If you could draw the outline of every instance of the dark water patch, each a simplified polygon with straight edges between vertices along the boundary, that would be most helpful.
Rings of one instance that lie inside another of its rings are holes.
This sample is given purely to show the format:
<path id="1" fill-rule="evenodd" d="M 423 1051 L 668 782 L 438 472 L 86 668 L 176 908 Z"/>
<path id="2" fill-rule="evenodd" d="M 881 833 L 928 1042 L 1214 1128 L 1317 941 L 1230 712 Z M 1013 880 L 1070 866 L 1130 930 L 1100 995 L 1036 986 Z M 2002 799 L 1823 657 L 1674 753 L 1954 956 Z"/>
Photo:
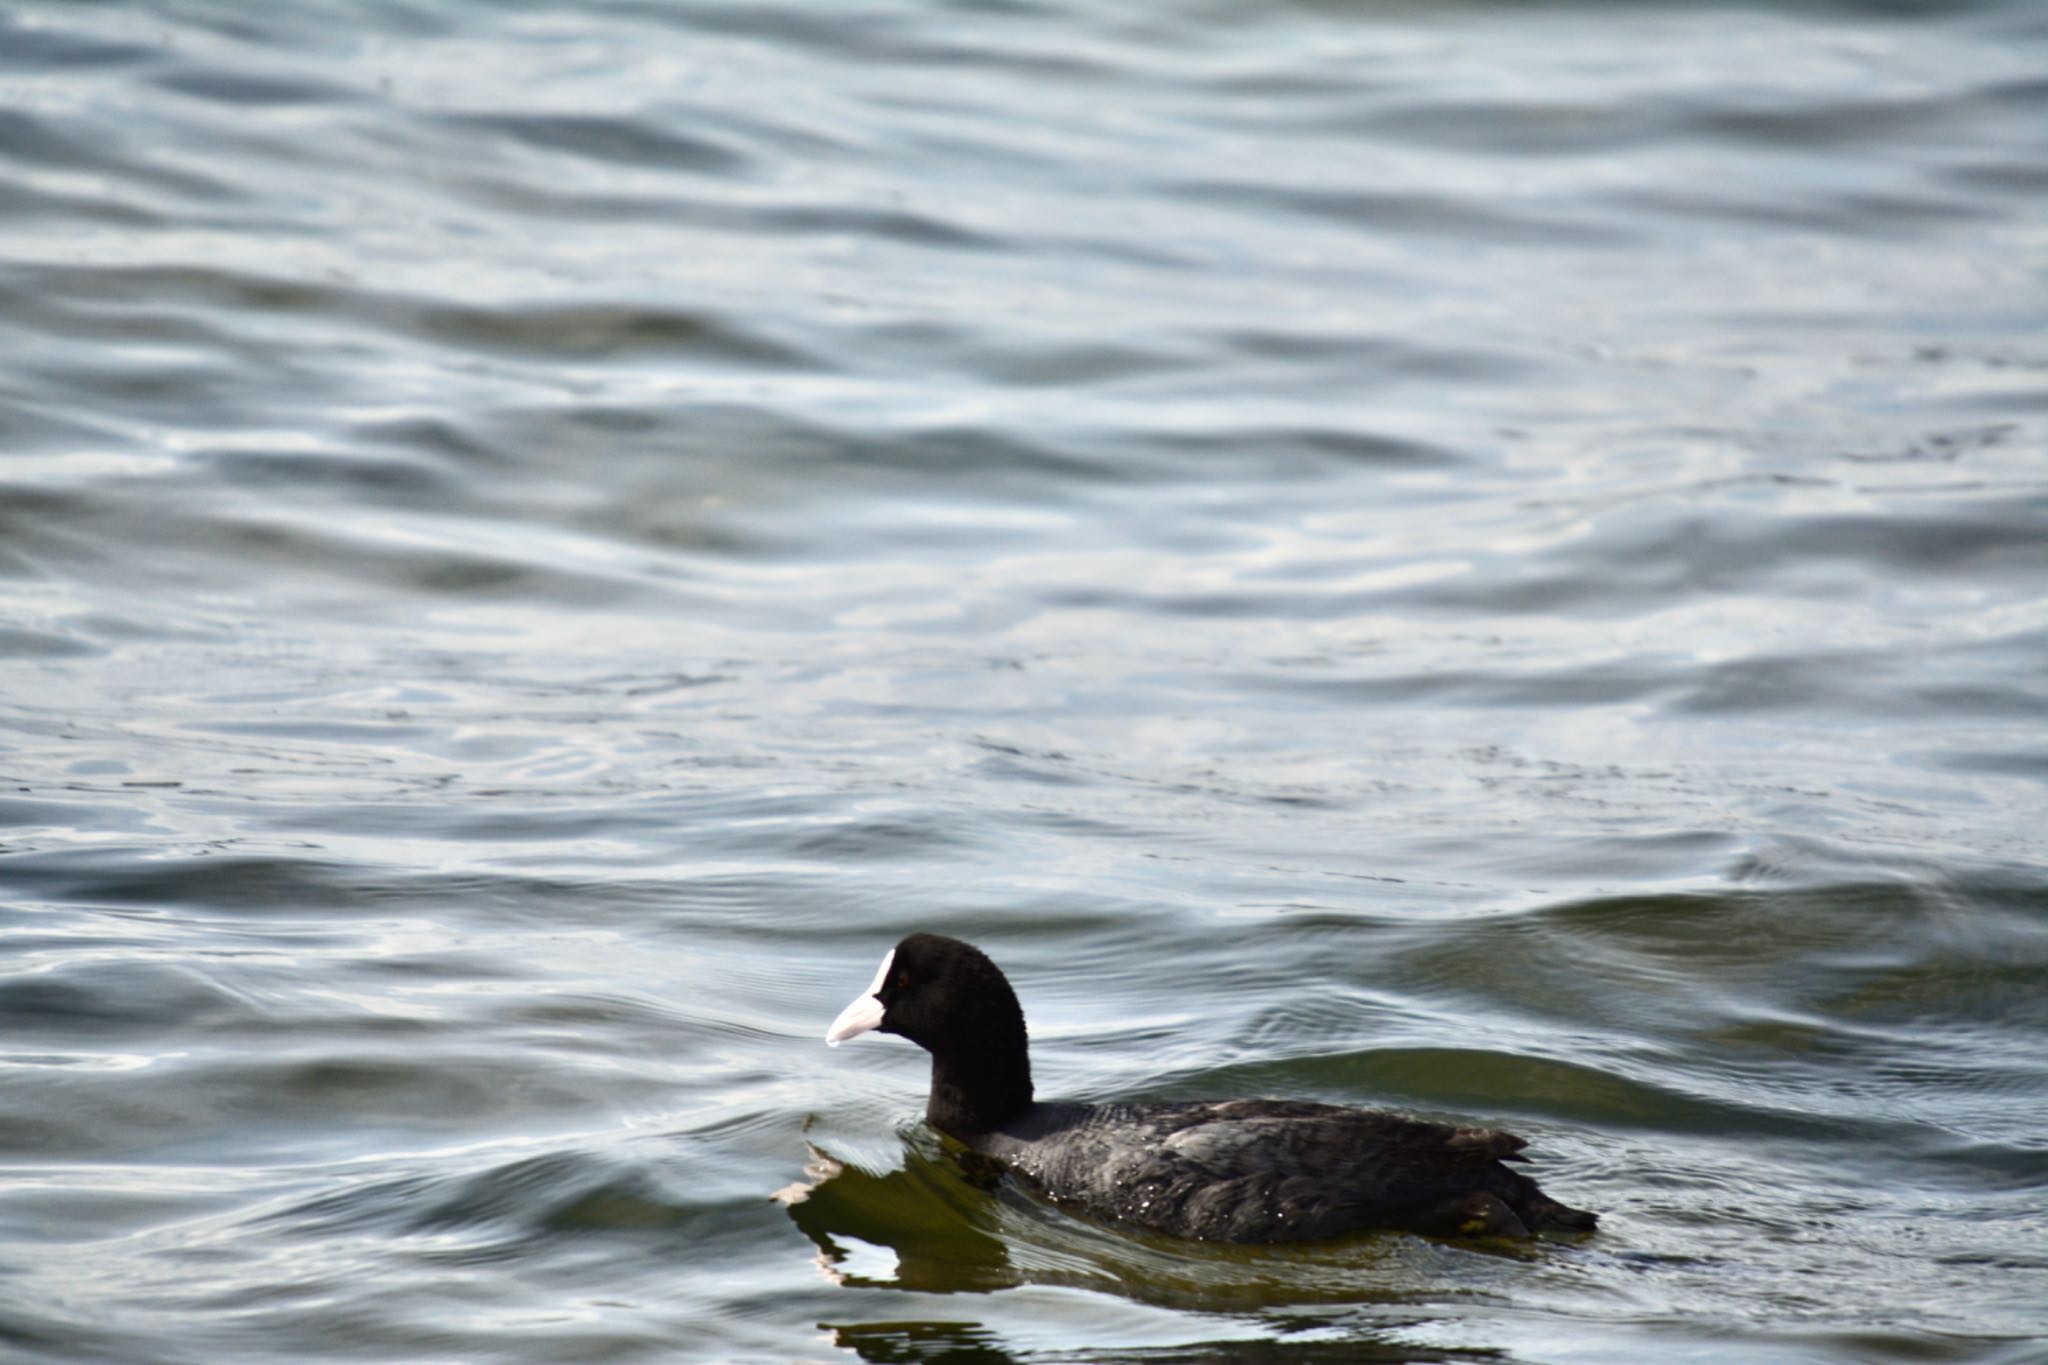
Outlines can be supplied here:
<path id="1" fill-rule="evenodd" d="M 23 1108 L 6 1116 L 0 1137 L 16 1160 L 81 1159 L 132 1161 L 148 1157 L 196 1167 L 217 1163 L 223 1133 L 244 1134 L 237 1162 L 288 1165 L 320 1156 L 445 1140 L 480 1121 L 541 1130 L 576 1123 L 600 1097 L 558 1066 L 514 1067 L 475 1051 L 454 1050 L 424 1031 L 366 1031 L 354 1046 L 304 1044 L 297 1059 L 244 1067 L 222 1049 L 208 1049 L 202 1058 L 152 1055 L 150 1038 L 130 1034 L 121 1050 L 8 1068 Z M 406 1061 L 394 1061 L 382 1049 L 405 1053 Z"/>
<path id="2" fill-rule="evenodd" d="M 2017 686 L 1979 686 L 1944 682 L 1916 685 L 1911 692 L 1922 708 L 1936 707 L 1959 718 L 2004 718 L 2020 721 L 2040 714 L 2044 702 L 2043 689 Z M 1966 651 L 1952 662 L 1957 666 L 1966 666 L 1972 654 L 2010 652 L 1988 649 Z M 1979 771 L 1996 771 L 2001 758 L 1995 755 L 1982 755 L 1987 762 Z M 2026 752 L 2021 751 L 2010 756 L 2023 770 L 2029 762 Z M 2002 745 L 2009 742 L 2002 739 L 1995 742 Z"/>
<path id="3" fill-rule="evenodd" d="M 956 365 L 964 359 L 978 374 L 995 383 L 1025 387 L 1070 388 L 1083 385 L 1107 384 L 1178 369 L 1186 362 L 1154 348 L 1108 346 L 1097 344 L 1032 350 L 1006 346 L 979 356 L 972 347 L 954 347 Z"/>
<path id="4" fill-rule="evenodd" d="M 2020 429 L 2017 423 L 2000 422 L 1953 431 L 1931 432 L 1896 449 L 1844 452 L 1843 458 L 1862 464 L 1917 463 L 1932 461 L 1953 462 L 1973 452 L 2003 445 Z M 1953 358 L 1943 348 L 1920 348 L 1913 358 L 1924 363 L 1939 363 Z M 2022 363 L 1992 358 L 1988 364 Z"/>
<path id="5" fill-rule="evenodd" d="M 1245 355 L 1281 361 L 1329 363 L 1356 383 L 1412 378 L 1441 381 L 1508 380 L 1527 376 L 1538 358 L 1496 349 L 1430 344 L 1413 338 L 1360 335 L 1350 332 L 1323 334 L 1246 329 L 1223 334 L 1219 340 Z"/>
<path id="6" fill-rule="evenodd" d="M 72 68 L 117 67 L 143 62 L 156 55 L 158 49 L 149 45 L 86 34 L 43 22 L 23 23 L 17 15 L 0 17 L 0 66 L 36 73 Z"/>
<path id="7" fill-rule="evenodd" d="M 271 314 L 293 317 L 337 313 L 350 291 L 339 286 L 284 276 L 229 269 L 211 263 L 37 267 L 32 277 L 43 291 L 74 302 L 125 305 L 138 298 L 184 304 L 211 318 L 232 319 Z"/>
<path id="8" fill-rule="evenodd" d="M 0 827 L 8 830 L 7 847 L 12 853 L 33 847 L 38 835 L 65 830 L 92 832 L 102 837 L 118 833 L 139 834 L 152 828 L 151 815 L 136 802 L 111 803 L 67 795 L 63 797 L 42 794 L 17 786 L 17 797 L 0 801 Z"/>
<path id="9" fill-rule="evenodd" d="M 1696 187 L 1684 190 L 1640 190 L 1617 196 L 1618 207 L 1690 220 L 1699 219 L 1839 237 L 1911 240 L 1945 224 L 1985 216 L 1986 207 L 1972 200 L 1926 194 L 1847 192 L 1828 195 L 1810 194 L 1802 201 L 1788 204 L 1761 191 L 1747 192 L 1732 188 L 1713 190 Z"/>
<path id="10" fill-rule="evenodd" d="M 1688 121 L 1706 133 L 1739 141 L 1752 139 L 1818 155 L 1867 143 L 1888 153 L 1908 146 L 1948 146 L 1968 124 L 1967 103 L 1947 93 L 1938 98 L 1926 95 L 1878 100 L 1837 99 L 1818 106 L 1791 101 L 1776 106 L 1758 105 L 1742 107 L 1719 103 L 1698 105 L 1688 112 Z"/>
<path id="11" fill-rule="evenodd" d="M 1972 772 L 2048 780 L 2048 749 L 2012 751 L 2003 749 L 1993 752 L 1958 750 L 1936 751 L 1920 756 L 1929 766 L 1967 773 Z M 2023 706 L 2014 694 L 1998 694 L 1996 712 L 2017 714 L 2026 709 L 2038 715 L 2038 699 L 2028 698 Z"/>
<path id="12" fill-rule="evenodd" d="M 99 425 L 92 415 L 53 410 L 36 399 L 16 396 L 0 396 L 0 436 L 17 455 L 46 450 L 69 452 L 101 435 Z M 28 492 L 18 484 L 10 483 L 8 492 Z"/>
<path id="13" fill-rule="evenodd" d="M 89 642 L 65 635 L 46 632 L 0 628 L 0 657 L 20 659 L 76 657 L 104 652 Z M 6 557 L 0 557 L 0 574 L 29 572 L 29 565 L 17 560 L 11 570 Z M 0 814 L 0 823 L 6 823 L 5 814 Z"/>
<path id="14" fill-rule="evenodd" d="M 524 1240 L 556 1233 L 673 1225 L 682 1212 L 673 1205 L 663 1205 L 645 1171 L 593 1153 L 562 1149 L 472 1173 L 378 1179 L 327 1192 L 265 1218 L 283 1235 L 297 1240 L 389 1228 L 401 1236 L 440 1239 L 442 1234 L 495 1230 Z M 501 1244 L 496 1254 L 509 1254 Z M 601 1216 L 607 1206 L 613 1217 Z"/>
<path id="15" fill-rule="evenodd" d="M 1437 699 L 1465 706 L 1518 708 L 1533 705 L 1595 705 L 1654 699 L 1673 685 L 1672 677 L 1638 666 L 1608 665 L 1574 669 L 1570 671 L 1535 669 L 1524 672 L 1432 672 L 1398 676 L 1325 678 L 1286 673 L 1249 677 L 1246 684 L 1337 702 L 1364 703 Z M 1210 600 L 1179 604 L 1180 608 L 1200 614 L 1253 614 L 1261 606 L 1257 599 L 1242 598 L 1229 603 Z M 1348 615 L 1346 602 L 1324 603 L 1324 609 L 1332 619 Z"/>
<path id="16" fill-rule="evenodd" d="M 1734 997 L 1696 996 L 1694 1005 L 1715 1012 L 1746 995 L 1792 1012 L 1871 1022 L 1886 1016 L 1904 1025 L 1917 1018 L 1981 1021 L 2006 1018 L 2025 1028 L 2022 982 L 2048 958 L 2048 927 L 2038 895 L 2023 886 L 2002 891 L 1993 884 L 1948 887 L 1876 882 L 1739 895 L 1628 897 L 1559 905 L 1538 916 L 1489 921 L 1467 934 L 1524 965 L 1549 964 L 1535 979 L 1557 979 L 1569 973 L 1620 988 L 1597 998 L 1646 1012 L 1627 1021 L 1653 1032 L 1683 1024 L 1690 1013 L 1674 983 L 1732 992 Z M 1445 948 L 1467 952 L 1479 946 L 1453 940 Z M 1527 1005 L 1541 1008 L 1543 995 L 1531 992 Z M 1653 991 L 1670 991 L 1660 1003 Z"/>
<path id="17" fill-rule="evenodd" d="M 81 337 L 142 336 L 255 352 L 257 341 L 203 325 L 201 317 L 261 314 L 314 317 L 486 352 L 545 355 L 561 360 L 715 357 L 732 364 L 807 367 L 815 360 L 803 351 L 766 339 L 732 320 L 711 315 L 641 306 L 590 304 L 478 308 L 354 287 L 346 288 L 238 274 L 119 268 L 96 280 L 70 274 L 50 283 L 71 305 L 39 300 L 38 311 L 55 315 L 56 329 Z M 105 384 L 81 379 L 90 388 Z"/>
<path id="18" fill-rule="evenodd" d="M 978 771 L 998 780 L 1022 780 L 1030 783 L 1061 787 L 1087 785 L 1094 780 L 1090 774 L 1072 769 L 1072 756 L 1058 751 L 1032 751 L 986 736 L 974 736 L 970 742 L 988 756 L 977 761 Z M 1068 813 L 1044 812 L 1042 818 L 1062 821 L 1070 819 L 1078 821 L 1082 818 Z"/>
<path id="19" fill-rule="evenodd" d="M 574 801 L 531 801 L 528 794 L 486 790 L 479 793 L 483 803 L 463 815 L 437 817 L 432 821 L 438 838 L 455 842 L 470 841 L 524 845 L 552 842 L 570 843 L 595 837 L 628 835 L 637 827 L 652 827 L 652 817 L 613 810 L 579 812 Z M 420 809 L 412 805 L 380 805 L 361 801 L 350 806 L 347 822 L 359 837 L 379 833 L 398 836 L 417 828 L 423 817 Z M 311 831 L 333 816 L 320 810 L 275 814 L 269 822 L 273 829 Z"/>
<path id="20" fill-rule="evenodd" d="M 210 1027 L 214 1021 L 246 1011 L 247 1002 L 197 970 L 165 963 L 103 961 L 47 962 L 0 976 L 0 1017 L 19 1038 L 34 1037 L 48 1041 L 107 1033 L 149 1032 L 189 1027 Z"/>
<path id="21" fill-rule="evenodd" d="M 796 837 L 788 846 L 792 855 L 835 865 L 853 861 L 908 859 L 935 856 L 951 846 L 968 843 L 964 831 L 955 832 L 952 822 L 881 817 L 851 821 Z"/>
<path id="22" fill-rule="evenodd" d="M 1371 133 L 1402 144 L 1441 147 L 1493 158 L 1574 157 L 1619 152 L 1672 137 L 1676 118 L 1672 111 L 1602 103 L 1529 102 L 1457 98 L 1440 94 L 1413 103 L 1320 116 L 1309 125 Z"/>
<path id="23" fill-rule="evenodd" d="M 455 506 L 465 493 L 443 472 L 423 462 L 397 457 L 374 457 L 336 452 L 237 449 L 194 453 L 193 459 L 210 464 L 221 484 L 259 488 L 328 489 L 350 501 L 386 502 L 416 509 L 431 506 Z"/>
<path id="24" fill-rule="evenodd" d="M 592 605 L 629 597 L 643 589 L 612 565 L 596 570 L 551 559 L 529 558 L 528 547 L 472 548 L 449 544 L 417 546 L 367 525 L 360 529 L 316 526 L 312 519 L 295 515 L 291 520 L 211 516 L 195 512 L 183 525 L 173 521 L 155 529 L 179 531 L 167 544 L 173 566 L 182 560 L 196 576 L 225 547 L 247 566 L 257 566 L 315 590 L 324 583 L 478 601 L 531 594 Z"/>
<path id="25" fill-rule="evenodd" d="M 427 339 L 472 350 L 545 355 L 565 360 L 615 360 L 689 357 L 751 367 L 810 367 L 813 359 L 797 349 L 771 342 L 728 320 L 689 313 L 619 305 L 558 306 L 489 310 L 424 303 L 400 309 L 376 308 L 380 323 L 399 323 Z"/>
<path id="26" fill-rule="evenodd" d="M 1118 480 L 1129 475 L 1063 443 L 1053 444 L 1028 433 L 950 426 L 897 431 L 822 421 L 759 407 L 720 402 L 672 407 L 652 404 L 629 412 L 591 404 L 492 414 L 484 440 L 533 464 L 581 453 L 607 461 L 619 492 L 589 518 L 592 524 L 662 544 L 691 546 L 751 557 L 778 557 L 797 549 L 772 523 L 744 518 L 749 511 L 778 512 L 788 506 L 809 507 L 819 499 L 838 500 L 847 519 L 848 501 L 913 488 L 934 499 L 955 484 L 974 497 L 986 487 L 1011 490 L 1019 498 L 1058 501 L 1073 496 L 1072 485 Z M 800 541 L 829 553 L 837 542 L 826 527 Z M 897 528 L 915 525 L 896 510 L 887 520 Z"/>
<path id="27" fill-rule="evenodd" d="M 351 102 L 356 96 L 348 88 L 307 76 L 289 78 L 249 72 L 235 68 L 186 63 L 159 73 L 153 80 L 161 88 L 194 98 L 235 107 L 267 109 L 331 105 Z"/>
<path id="28" fill-rule="evenodd" d="M 606 162 L 717 175 L 736 175 L 754 165 L 752 157 L 700 132 L 686 136 L 639 120 L 616 117 L 517 114 L 455 115 L 449 121 L 459 130 L 475 129 L 498 134 L 539 150 L 566 153 L 572 166 L 587 158 Z"/>
<path id="29" fill-rule="evenodd" d="M 1808 657 L 1752 658 L 1720 664 L 1705 672 L 1682 699 L 1674 699 L 1674 706 L 1702 714 L 1804 709 L 1824 697 L 1838 703 L 1855 697 L 1867 704 L 1876 698 L 1876 690 L 1866 687 L 1870 658 L 1850 655 L 1831 660 Z"/>
<path id="30" fill-rule="evenodd" d="M 251 387 L 249 376 L 224 361 L 194 356 L 96 363 L 90 367 L 55 361 L 38 366 L 34 377 L 39 384 L 96 404 L 108 404 L 135 414 L 206 411 L 225 412 Z"/>
<path id="31" fill-rule="evenodd" d="M 1563 1130 L 1567 1113 L 1611 1131 L 1689 1132 L 1706 1135 L 1748 1133 L 1780 1140 L 1838 1140 L 1851 1134 L 1851 1124 L 1753 1096 L 1695 1094 L 1617 1073 L 1618 1069 L 1574 1065 L 1543 1058 L 1448 1048 L 1375 1048 L 1351 1052 L 1324 1051 L 1279 1063 L 1251 1063 L 1214 1069 L 1192 1079 L 1175 1078 L 1167 1089 L 1172 1096 L 1295 1095 L 1420 1109 L 1447 1121 L 1490 1122 L 1512 1119 L 1525 1130 L 1534 1122 Z"/>
<path id="32" fill-rule="evenodd" d="M 0 211 L 12 218 L 26 221 L 40 218 L 54 221 L 73 220 L 93 221 L 111 227 L 146 228 L 159 225 L 161 220 L 157 214 L 107 198 L 37 190 L 19 183 L 0 186 Z"/>
<path id="33" fill-rule="evenodd" d="M 1286 187 L 1218 181 L 1161 186 L 1160 192 L 1198 204 L 1286 213 L 1338 222 L 1357 232 L 1400 234 L 1524 248 L 1577 249 L 1621 247 L 1630 243 L 1634 235 L 1618 218 L 1605 222 L 1589 221 L 1585 216 L 1513 211 L 1499 202 L 1480 206 L 1469 200 L 1427 193 Z"/>
<path id="34" fill-rule="evenodd" d="M 481 207 L 523 216 L 604 223 L 637 222 L 659 224 L 671 231 L 692 229 L 715 235 L 816 237 L 831 241 L 852 235 L 882 243 L 970 253 L 1000 253 L 1015 250 L 1018 244 L 1006 235 L 968 225 L 935 212 L 814 199 L 762 201 L 739 205 L 670 193 L 648 191 L 625 194 L 609 189 L 567 187 L 539 180 L 470 171 L 455 184 Z"/>
<path id="35" fill-rule="evenodd" d="M 7 289 L 0 297 L 5 301 L 10 320 L 42 334 L 90 342 L 156 343 L 166 346 L 234 348 L 236 338 L 202 313 L 176 311 L 139 304 L 135 301 L 78 304 L 35 288 L 34 275 L 25 275 L 23 287 Z"/>
<path id="36" fill-rule="evenodd" d="M 1986 158 L 1969 162 L 1959 162 L 1942 168 L 1936 175 L 1940 182 L 1966 194 L 1986 192 L 2026 199 L 2048 189 L 2048 168 L 2024 161 Z"/>
<path id="37" fill-rule="evenodd" d="M 853 234 L 912 245 L 960 251 L 996 251 L 1008 249 L 1009 243 L 995 233 L 975 229 L 926 213 L 852 205 L 828 204 L 801 204 L 754 209 L 747 217 L 757 227 L 780 231 L 827 235 Z"/>
<path id="38" fill-rule="evenodd" d="M 0 161 L 27 163 L 29 177 L 58 171 L 69 177 L 93 171 L 189 200 L 212 195 L 217 202 L 241 199 L 234 187 L 187 169 L 174 168 L 124 150 L 124 141 L 100 135 L 99 130 L 77 127 L 70 121 L 22 110 L 0 112 Z M 163 225 L 163 217 L 105 193 L 78 197 L 78 202 L 100 206 L 100 212 L 132 216 L 153 225 Z M 30 187 L 16 185 L 12 192 L 26 195 L 33 192 Z M 53 196 L 62 192 L 52 189 L 44 193 Z"/>
<path id="39" fill-rule="evenodd" d="M 452 177 L 448 187 L 484 212 L 542 221 L 612 225 L 635 222 L 660 223 L 674 227 L 693 227 L 716 231 L 741 232 L 752 217 L 748 211 L 707 206 L 700 200 L 673 194 L 571 188 L 536 178 L 524 179 L 471 167 Z"/>
<path id="40" fill-rule="evenodd" d="M 378 1054 L 337 1053 L 250 1072 L 246 1082 L 216 1093 L 220 1107 L 255 1122 L 331 1122 L 338 1113 L 346 1125 L 375 1125 L 388 1122 L 411 1128 L 460 1128 L 479 1115 L 522 1115 L 533 1119 L 547 1113 L 574 1114 L 584 1100 L 580 1087 L 551 1080 L 544 1069 L 514 1069 L 481 1057 L 445 1057 L 429 1063 L 423 1049 L 415 1049 L 413 1057 L 398 1062 Z"/>
<path id="41" fill-rule="evenodd" d="M 693 9 L 685 19 L 666 7 L 628 0 L 619 9 L 639 20 L 696 33 L 711 32 L 769 41 L 830 59 L 835 64 L 849 60 L 917 69 L 963 66 L 1054 77 L 1085 75 L 1101 68 L 1087 53 L 1051 47 L 1033 48 L 1022 26 L 1032 20 L 1060 22 L 1065 16 L 1057 9 L 1032 5 L 979 2 L 961 5 L 958 17 L 973 20 L 974 40 L 962 41 L 929 31 L 914 14 L 888 6 L 867 7 L 857 14 L 797 4 L 710 4 Z"/>
<path id="42" fill-rule="evenodd" d="M 483 471 L 509 471 L 519 467 L 513 452 L 478 430 L 484 423 L 460 420 L 443 414 L 418 413 L 404 416 L 375 418 L 353 427 L 348 435 L 366 445 L 387 446 L 399 451 L 399 459 L 417 459 L 422 454 L 434 457 L 436 463 L 447 462 L 459 468 L 473 468 Z"/>
<path id="43" fill-rule="evenodd" d="M 305 851 L 286 856 L 251 856 L 216 850 L 171 857 L 155 846 L 108 844 L 90 852 L 68 849 L 13 854 L 0 863 L 0 874 L 13 895 L 76 906 L 175 907 L 221 913 L 250 912 L 269 918 L 287 914 L 323 916 L 388 899 L 393 887 L 358 863 L 324 862 Z M 473 883 L 455 882 L 450 889 L 474 894 Z"/>
<path id="44" fill-rule="evenodd" d="M 1799 583 L 1789 572 L 1796 565 L 1811 571 L 1830 562 L 1877 567 L 1880 585 L 1894 572 L 1966 576 L 1988 571 L 2027 574 L 2038 566 L 2036 519 L 2024 503 L 1998 515 L 1961 508 L 1951 512 L 1902 513 L 1895 516 L 1812 515 L 1752 519 L 1733 512 L 1709 518 L 1690 511 L 1618 521 L 1591 538 L 1561 548 L 1554 567 L 1525 566 L 1515 577 L 1472 576 L 1418 589 L 1417 594 L 1435 605 L 1529 611 L 1615 611 L 1648 597 L 1735 594 L 1753 586 Z M 1818 597 L 1865 596 L 1872 591 L 1813 577 Z"/>

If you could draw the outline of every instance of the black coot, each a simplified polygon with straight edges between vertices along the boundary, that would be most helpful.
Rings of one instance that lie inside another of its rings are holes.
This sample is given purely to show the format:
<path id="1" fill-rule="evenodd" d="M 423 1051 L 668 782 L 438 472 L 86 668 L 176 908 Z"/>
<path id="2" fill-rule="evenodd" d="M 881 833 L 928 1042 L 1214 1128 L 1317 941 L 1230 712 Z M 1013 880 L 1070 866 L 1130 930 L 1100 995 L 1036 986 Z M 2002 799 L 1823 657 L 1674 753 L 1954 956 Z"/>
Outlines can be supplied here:
<path id="1" fill-rule="evenodd" d="M 915 932 L 886 956 L 872 986 L 842 1012 L 825 1034 L 832 1045 L 872 1029 L 901 1035 L 923 1046 L 934 1059 L 927 1118 L 935 1127 L 1026 1179 L 1057 1203 L 1185 1238 L 1264 1243 L 1326 1238 L 1369 1229 L 1404 1229 L 1440 1236 L 1512 1236 L 1591 1230 L 1597 1217 L 1553 1201 L 1528 1177 L 1506 1167 L 1526 1143 L 1510 1133 L 1432 1123 L 1389 1113 L 1281 1099 L 1091 1105 L 1034 1101 L 1023 1014 L 1008 980 L 984 953 L 961 940 Z"/>

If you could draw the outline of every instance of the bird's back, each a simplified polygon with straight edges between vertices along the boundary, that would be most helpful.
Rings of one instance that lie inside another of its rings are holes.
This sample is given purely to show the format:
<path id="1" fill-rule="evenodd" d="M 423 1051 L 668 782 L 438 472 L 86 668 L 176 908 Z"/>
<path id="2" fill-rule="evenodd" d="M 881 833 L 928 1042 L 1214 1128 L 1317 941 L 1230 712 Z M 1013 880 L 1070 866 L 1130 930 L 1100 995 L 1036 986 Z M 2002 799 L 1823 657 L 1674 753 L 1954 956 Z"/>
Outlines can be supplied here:
<path id="1" fill-rule="evenodd" d="M 1003 1131 L 975 1136 L 968 1145 L 1004 1163 L 1059 1204 L 1182 1237 L 1233 1242 L 1278 1242 L 1322 1239 L 1373 1228 L 1401 1228 L 1440 1235 L 1527 1235 L 1530 1231 L 1590 1229 L 1595 1219 L 1550 1200 L 1526 1177 L 1503 1165 L 1526 1144 L 1509 1133 L 1432 1123 L 1397 1114 L 1298 1101 L 1236 1100 L 1102 1105 L 1040 1105 Z"/>

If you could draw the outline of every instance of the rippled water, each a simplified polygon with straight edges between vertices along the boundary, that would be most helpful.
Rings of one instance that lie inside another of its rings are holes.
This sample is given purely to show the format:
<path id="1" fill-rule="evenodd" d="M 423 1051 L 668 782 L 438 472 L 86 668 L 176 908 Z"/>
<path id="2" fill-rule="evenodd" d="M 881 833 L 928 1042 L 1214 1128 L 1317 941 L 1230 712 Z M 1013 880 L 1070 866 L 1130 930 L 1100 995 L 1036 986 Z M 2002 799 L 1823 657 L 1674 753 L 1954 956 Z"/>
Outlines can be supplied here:
<path id="1" fill-rule="evenodd" d="M 2048 283 L 2048 11 L 2037 5 L 734 4 L 232 3 L 16 4 L 0 22 L 0 1339 L 27 1360 L 2030 1361 L 2048 1360 Z M 1583 1246 L 1473 1247 L 1394 1236 L 1271 1252 L 1192 1247 L 1118 1233 L 964 1181 L 921 1125 L 923 1056 L 888 1038 L 827 1052 L 822 1026 L 913 926 L 976 938 L 1019 984 L 1047 1096 L 1291 1094 L 1506 1125 L 1533 1139 L 1547 1187 L 1606 1219 Z"/>

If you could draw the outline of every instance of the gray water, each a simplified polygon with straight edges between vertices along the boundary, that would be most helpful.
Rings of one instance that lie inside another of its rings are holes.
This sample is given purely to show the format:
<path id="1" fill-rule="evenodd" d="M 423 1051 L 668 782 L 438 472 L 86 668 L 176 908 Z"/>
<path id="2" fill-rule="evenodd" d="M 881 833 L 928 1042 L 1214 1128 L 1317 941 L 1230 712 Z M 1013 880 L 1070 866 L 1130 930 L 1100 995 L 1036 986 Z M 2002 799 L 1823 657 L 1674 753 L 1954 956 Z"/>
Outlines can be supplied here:
<path id="1" fill-rule="evenodd" d="M 30 1361 L 2023 1362 L 2048 1356 L 2048 6 L 1955 4 L 665 3 L 30 3 L 0 18 L 0 1353 Z M 822 1027 L 912 927 L 978 940 L 1018 984 L 1048 1097 L 1297 1095 L 1500 1125 L 1529 1137 L 1547 1188 L 1605 1218 L 1584 1242 L 1485 1247 L 1393 1235 L 1268 1252 L 1180 1245 L 1093 1224 L 965 1179 L 921 1123 L 923 1055 L 892 1038 L 824 1049 Z"/>

